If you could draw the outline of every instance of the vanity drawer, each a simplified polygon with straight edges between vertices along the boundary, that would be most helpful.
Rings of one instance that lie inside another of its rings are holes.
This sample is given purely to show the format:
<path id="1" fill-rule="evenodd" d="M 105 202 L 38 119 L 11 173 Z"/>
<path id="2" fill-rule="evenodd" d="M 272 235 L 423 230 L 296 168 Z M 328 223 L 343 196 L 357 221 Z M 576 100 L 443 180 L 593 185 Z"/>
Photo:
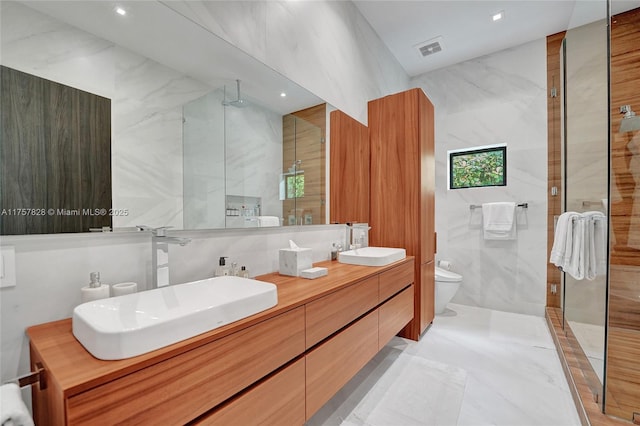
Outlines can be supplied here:
<path id="1" fill-rule="evenodd" d="M 307 420 L 320 408 L 378 353 L 378 310 L 375 310 L 310 351 L 306 355 L 306 416 Z"/>
<path id="2" fill-rule="evenodd" d="M 218 425 L 222 426 L 237 425 L 302 425 L 305 421 L 305 359 L 303 357 L 264 380 L 208 415 L 194 423 L 200 426 L 205 425 L 209 426 Z"/>
<path id="3" fill-rule="evenodd" d="M 208 411 L 304 352 L 304 309 L 300 307 L 174 357 L 70 398 L 67 403 L 67 419 L 69 424 L 151 424 L 183 424 Z"/>
<path id="4" fill-rule="evenodd" d="M 378 303 L 378 276 L 375 276 L 342 289 L 306 304 L 306 348 L 308 349 L 375 307 Z"/>
<path id="5" fill-rule="evenodd" d="M 415 261 L 412 260 L 390 270 L 383 272 L 379 275 L 380 281 L 379 302 L 382 302 L 395 294 L 408 285 L 414 282 L 415 266 Z"/>
<path id="6" fill-rule="evenodd" d="M 379 349 L 381 349 L 408 323 L 413 319 L 414 313 L 414 285 L 411 285 L 391 299 L 379 307 Z"/>

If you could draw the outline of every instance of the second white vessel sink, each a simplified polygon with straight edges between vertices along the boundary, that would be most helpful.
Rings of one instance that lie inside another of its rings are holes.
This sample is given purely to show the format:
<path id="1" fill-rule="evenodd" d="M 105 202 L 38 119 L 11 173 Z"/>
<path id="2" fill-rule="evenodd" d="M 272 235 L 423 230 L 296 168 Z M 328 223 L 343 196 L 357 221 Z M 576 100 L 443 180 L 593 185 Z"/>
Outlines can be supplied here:
<path id="1" fill-rule="evenodd" d="M 384 266 L 406 258 L 406 250 L 402 248 L 372 247 L 365 247 L 338 253 L 338 259 L 340 263 L 343 263 L 366 266 Z"/>
<path id="2" fill-rule="evenodd" d="M 96 358 L 104 360 L 115 360 L 128 358 L 146 353 L 225 325 L 273 307 L 277 304 L 277 287 L 273 284 L 240 277 L 229 276 L 209 279 L 165 287 L 143 292 L 93 301 L 78 306 L 74 309 L 72 321 L 72 330 L 75 337 Z"/>

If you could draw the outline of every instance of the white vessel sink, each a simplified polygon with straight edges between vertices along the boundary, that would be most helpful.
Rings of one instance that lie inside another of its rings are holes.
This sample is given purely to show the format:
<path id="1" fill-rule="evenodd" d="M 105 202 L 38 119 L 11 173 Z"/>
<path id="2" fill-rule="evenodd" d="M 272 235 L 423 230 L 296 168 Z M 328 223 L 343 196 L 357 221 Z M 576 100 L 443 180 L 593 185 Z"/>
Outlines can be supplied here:
<path id="1" fill-rule="evenodd" d="M 338 256 L 339 263 L 343 263 L 366 266 L 384 266 L 406 258 L 406 250 L 402 248 L 372 247 L 364 247 L 362 248 L 341 252 L 340 252 Z"/>
<path id="2" fill-rule="evenodd" d="M 72 321 L 73 334 L 84 347 L 95 357 L 104 360 L 114 360 L 127 358 L 143 354 L 225 325 L 265 310 L 277 304 L 277 289 L 274 284 L 233 276 L 219 277 L 89 302 L 78 306 L 74 309 Z"/>

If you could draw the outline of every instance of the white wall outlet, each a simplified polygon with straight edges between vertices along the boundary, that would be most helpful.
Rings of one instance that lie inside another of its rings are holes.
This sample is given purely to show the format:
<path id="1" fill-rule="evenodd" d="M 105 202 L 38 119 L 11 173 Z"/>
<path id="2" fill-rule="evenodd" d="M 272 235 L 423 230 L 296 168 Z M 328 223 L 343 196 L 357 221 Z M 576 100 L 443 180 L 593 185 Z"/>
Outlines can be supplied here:
<path id="1" fill-rule="evenodd" d="M 11 287 L 16 287 L 16 278 L 15 255 L 15 248 L 11 246 L 1 247 L 0 264 L 0 288 Z"/>

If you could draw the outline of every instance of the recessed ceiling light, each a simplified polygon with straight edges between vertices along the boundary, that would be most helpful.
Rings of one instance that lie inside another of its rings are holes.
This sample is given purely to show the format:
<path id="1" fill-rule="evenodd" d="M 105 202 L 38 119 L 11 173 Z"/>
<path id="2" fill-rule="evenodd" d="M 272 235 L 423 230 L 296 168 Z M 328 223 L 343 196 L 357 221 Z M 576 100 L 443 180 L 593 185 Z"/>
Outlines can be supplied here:
<path id="1" fill-rule="evenodd" d="M 492 20 L 495 22 L 503 19 L 504 17 L 504 11 L 500 11 L 492 15 Z"/>
<path id="2" fill-rule="evenodd" d="M 284 92 L 283 92 L 281 93 L 280 94 L 281 97 L 285 97 L 288 95 Z"/>
<path id="3" fill-rule="evenodd" d="M 127 12 L 124 8 L 118 6 L 118 7 L 115 8 L 115 12 L 120 15 L 123 16 L 124 16 L 128 13 Z"/>

